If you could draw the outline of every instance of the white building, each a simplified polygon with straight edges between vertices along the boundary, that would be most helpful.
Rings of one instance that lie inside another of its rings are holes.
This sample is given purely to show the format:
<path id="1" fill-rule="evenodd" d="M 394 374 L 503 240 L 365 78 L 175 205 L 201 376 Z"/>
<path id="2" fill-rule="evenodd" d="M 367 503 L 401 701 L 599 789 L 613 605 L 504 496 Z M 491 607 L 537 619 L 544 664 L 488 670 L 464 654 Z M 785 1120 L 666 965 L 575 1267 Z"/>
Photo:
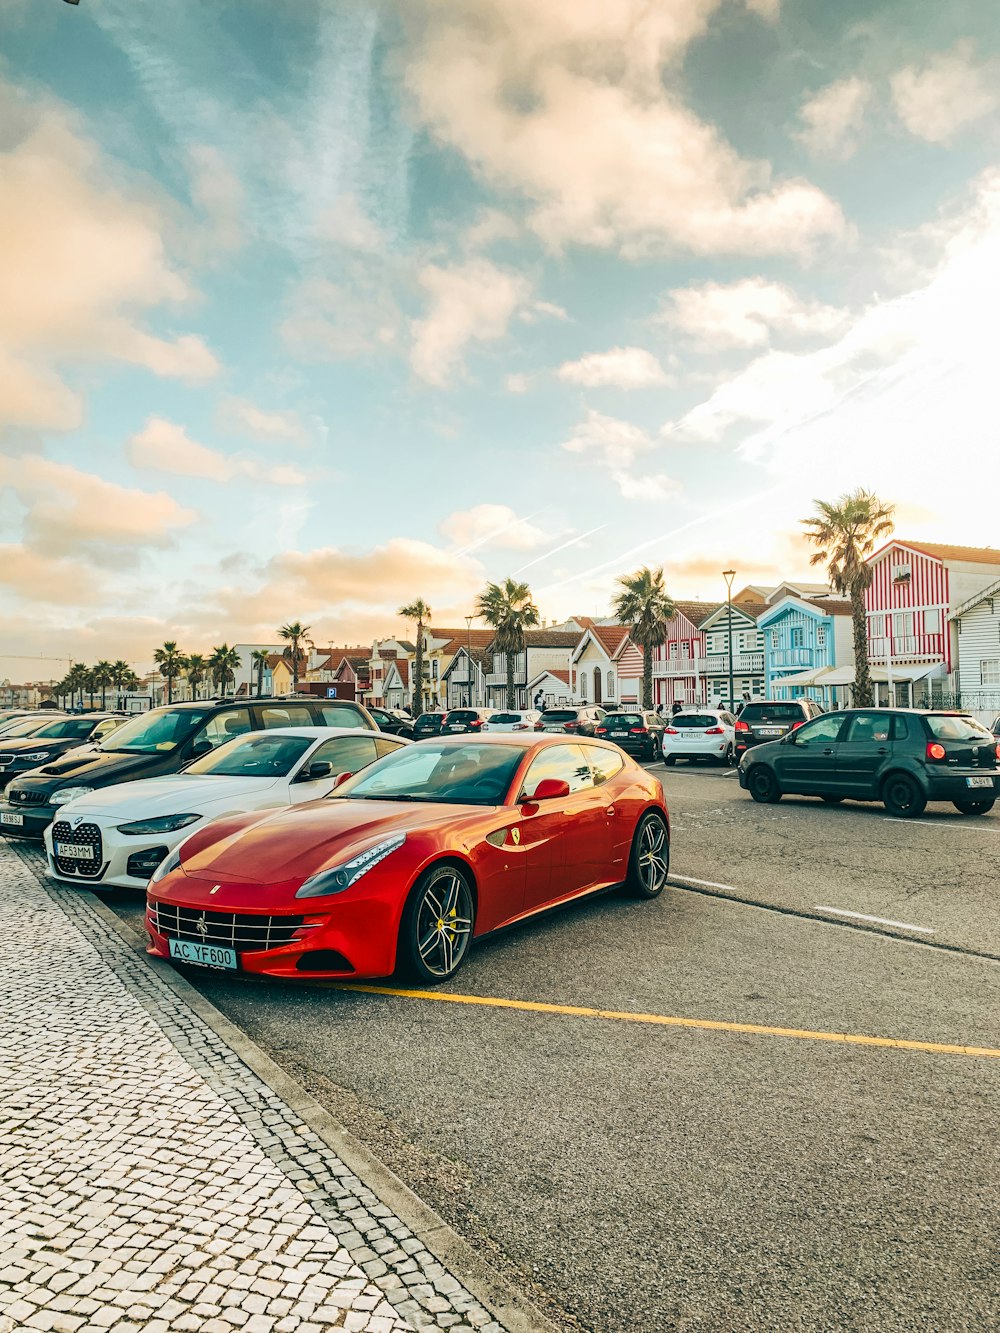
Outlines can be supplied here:
<path id="1" fill-rule="evenodd" d="M 972 711 L 983 721 L 989 722 L 1000 713 L 1000 580 L 992 583 L 960 604 L 949 618 L 956 631 L 958 702 L 961 707 Z"/>

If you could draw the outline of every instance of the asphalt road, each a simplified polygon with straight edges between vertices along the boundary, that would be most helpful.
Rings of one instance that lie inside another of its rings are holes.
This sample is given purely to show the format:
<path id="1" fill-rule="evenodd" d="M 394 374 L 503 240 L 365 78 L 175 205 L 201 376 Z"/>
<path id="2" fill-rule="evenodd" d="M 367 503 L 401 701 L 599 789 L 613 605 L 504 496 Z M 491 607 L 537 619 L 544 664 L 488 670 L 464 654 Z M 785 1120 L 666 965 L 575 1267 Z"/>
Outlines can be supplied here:
<path id="1" fill-rule="evenodd" d="M 434 1207 L 546 1306 L 561 1326 L 614 1333 L 672 1330 L 980 1330 L 998 1326 L 1000 1272 L 993 1258 L 1000 1220 L 1000 1058 L 926 1049 L 927 1045 L 998 1048 L 997 963 L 961 949 L 1000 953 L 992 905 L 997 817 L 927 816 L 920 825 L 894 824 L 879 812 L 787 799 L 775 807 L 755 807 L 730 776 L 678 768 L 664 775 L 674 819 L 674 888 L 652 904 L 608 896 L 482 944 L 448 992 L 453 996 L 541 1003 L 547 1010 L 239 980 L 188 970 L 203 992 L 304 1083 Z M 857 911 L 933 930 L 933 935 L 835 917 L 817 907 Z M 919 1048 L 823 1040 L 823 1034 L 900 1039 Z M 714 1022 L 712 1027 L 664 1025 L 662 1018 Z M 734 888 L 679 887 L 688 877 Z M 648 1016 L 642 1023 L 604 1016 L 610 1011 Z M 736 1024 L 781 1029 L 783 1033 L 735 1031 Z M 137 925 L 140 908 L 118 906 Z M 733 900 L 734 891 L 765 906 Z M 564 1013 L 559 1005 L 600 1012 Z"/>

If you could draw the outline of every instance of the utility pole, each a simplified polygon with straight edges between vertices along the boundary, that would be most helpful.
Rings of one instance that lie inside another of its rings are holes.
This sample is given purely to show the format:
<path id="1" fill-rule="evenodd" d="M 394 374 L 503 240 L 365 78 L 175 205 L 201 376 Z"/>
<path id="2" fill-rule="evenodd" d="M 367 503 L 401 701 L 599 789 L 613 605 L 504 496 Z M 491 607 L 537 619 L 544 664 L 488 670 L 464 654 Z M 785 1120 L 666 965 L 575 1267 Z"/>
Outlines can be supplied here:
<path id="1" fill-rule="evenodd" d="M 733 581 L 735 577 L 735 570 L 728 570 L 723 572 L 723 576 L 726 581 L 727 589 L 728 658 L 728 671 L 729 689 L 728 710 L 733 711 L 735 707 L 734 700 L 733 644 L 732 629 L 732 601 L 731 597 Z"/>
<path id="2" fill-rule="evenodd" d="M 473 665 L 471 643 L 471 624 L 474 617 L 468 614 L 465 618 L 467 629 L 467 670 L 468 692 L 468 706 L 471 707 L 477 706 L 474 701 L 473 686 Z M 478 697 L 478 691 L 476 697 Z"/>

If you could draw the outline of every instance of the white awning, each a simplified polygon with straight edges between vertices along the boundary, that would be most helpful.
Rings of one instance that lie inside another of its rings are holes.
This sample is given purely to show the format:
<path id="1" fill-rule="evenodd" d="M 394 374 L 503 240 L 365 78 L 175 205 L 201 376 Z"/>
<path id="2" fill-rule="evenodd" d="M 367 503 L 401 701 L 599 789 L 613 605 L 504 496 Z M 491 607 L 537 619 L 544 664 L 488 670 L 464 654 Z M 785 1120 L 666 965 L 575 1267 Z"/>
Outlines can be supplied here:
<path id="1" fill-rule="evenodd" d="M 851 685 L 855 682 L 855 668 L 853 664 L 836 667 L 828 667 L 772 678 L 775 686 L 796 686 L 831 687 Z M 891 676 L 893 683 L 907 681 L 915 682 L 932 676 L 945 674 L 943 664 L 939 663 L 924 664 L 893 664 Z M 884 664 L 870 664 L 870 676 L 875 683 L 889 683 L 890 677 Z"/>

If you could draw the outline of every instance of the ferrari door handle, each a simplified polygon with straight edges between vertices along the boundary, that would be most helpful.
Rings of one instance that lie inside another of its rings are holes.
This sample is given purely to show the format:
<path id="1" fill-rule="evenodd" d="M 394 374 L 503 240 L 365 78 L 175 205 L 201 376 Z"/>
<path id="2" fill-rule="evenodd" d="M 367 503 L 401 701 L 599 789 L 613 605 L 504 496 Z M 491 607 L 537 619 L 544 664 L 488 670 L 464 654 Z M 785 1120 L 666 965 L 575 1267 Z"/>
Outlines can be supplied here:
<path id="1" fill-rule="evenodd" d="M 608 817 L 612 817 L 616 814 L 616 810 L 614 806 L 610 806 L 606 808 Z"/>

